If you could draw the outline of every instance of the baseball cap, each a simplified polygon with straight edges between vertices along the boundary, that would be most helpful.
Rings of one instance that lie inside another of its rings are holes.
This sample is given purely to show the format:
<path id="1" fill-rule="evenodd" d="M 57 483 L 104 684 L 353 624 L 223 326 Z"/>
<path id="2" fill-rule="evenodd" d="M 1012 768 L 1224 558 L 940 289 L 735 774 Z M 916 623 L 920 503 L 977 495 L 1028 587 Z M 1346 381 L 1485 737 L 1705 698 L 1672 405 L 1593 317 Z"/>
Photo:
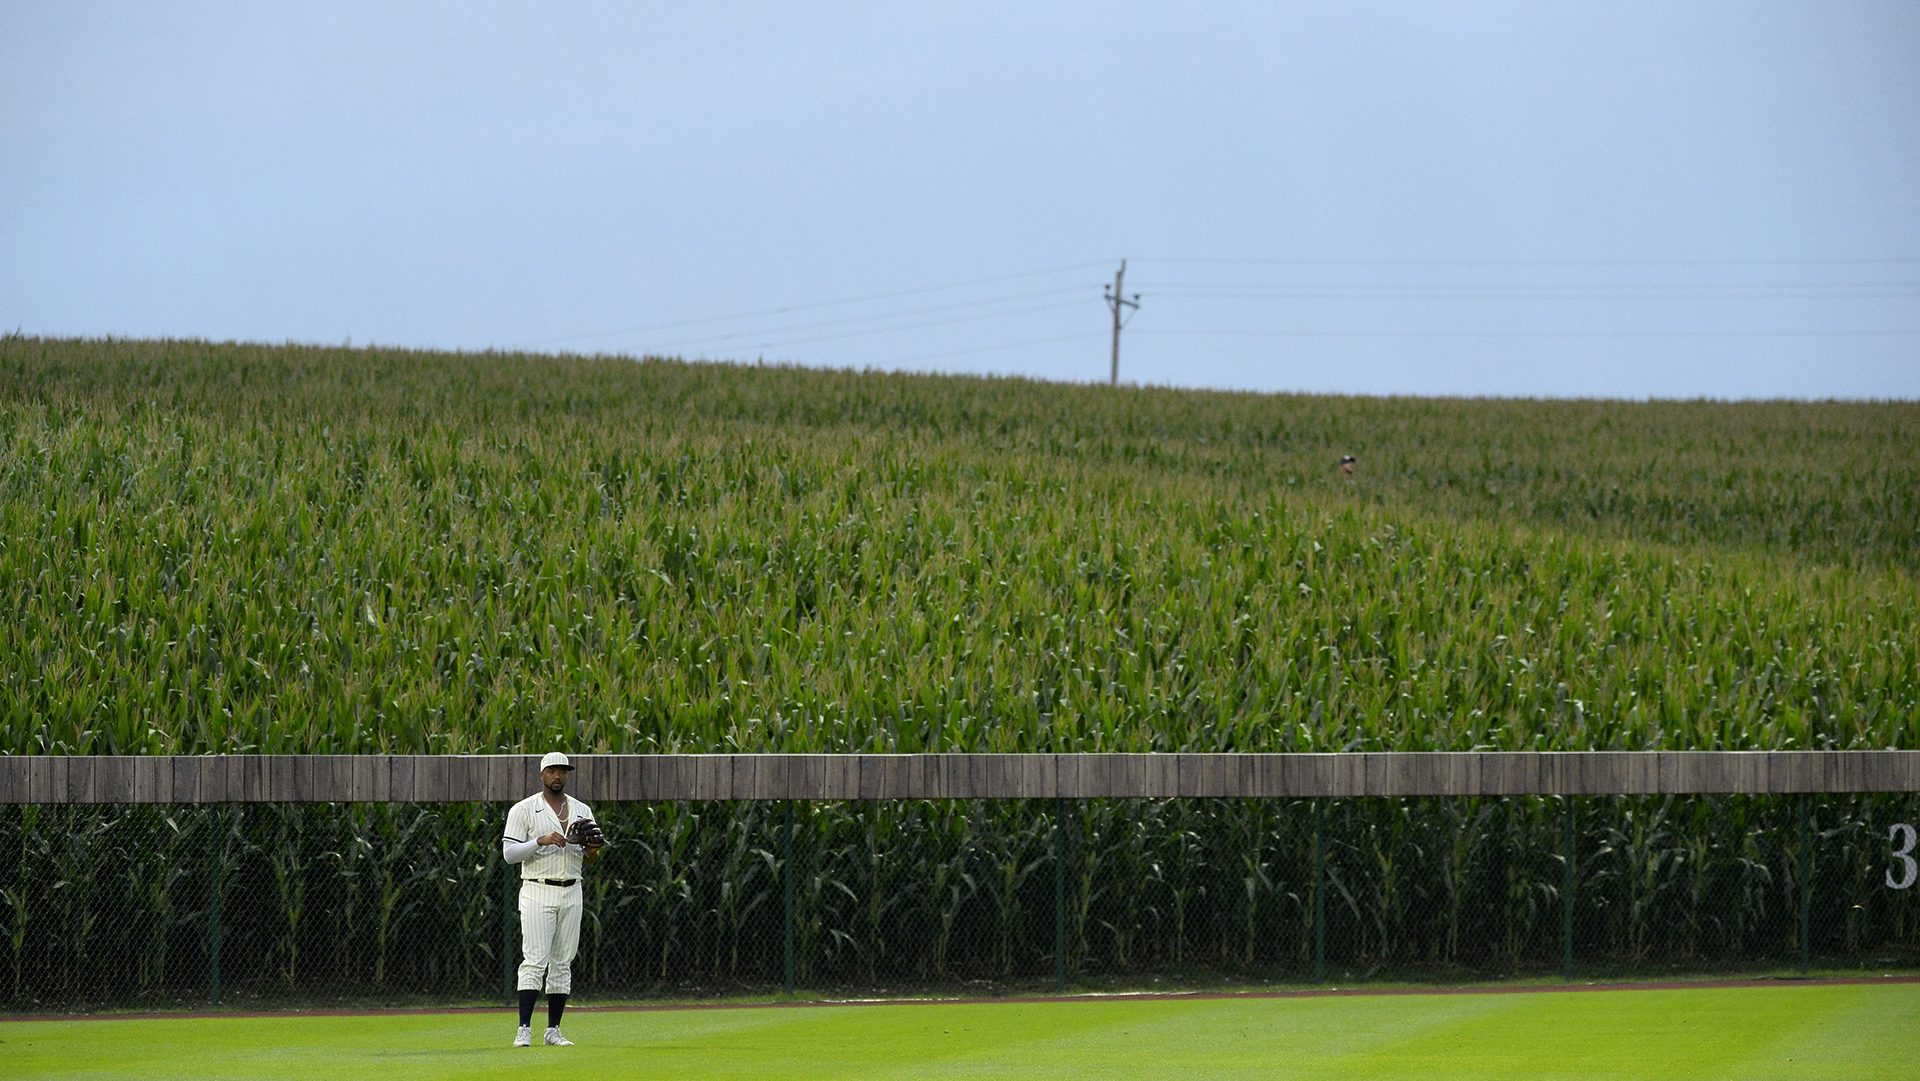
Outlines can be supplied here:
<path id="1" fill-rule="evenodd" d="M 575 768 L 570 762 L 567 756 L 560 752 L 556 751 L 547 753 L 541 760 L 541 769 L 556 768 L 571 770 Z"/>

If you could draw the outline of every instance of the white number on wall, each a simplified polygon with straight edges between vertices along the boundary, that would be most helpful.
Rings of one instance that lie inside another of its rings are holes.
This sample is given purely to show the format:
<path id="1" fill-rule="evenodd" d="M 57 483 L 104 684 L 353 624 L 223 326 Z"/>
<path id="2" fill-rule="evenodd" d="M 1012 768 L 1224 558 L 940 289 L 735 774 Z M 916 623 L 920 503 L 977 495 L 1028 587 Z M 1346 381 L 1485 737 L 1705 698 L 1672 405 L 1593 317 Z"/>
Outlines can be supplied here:
<path id="1" fill-rule="evenodd" d="M 1893 889 L 1900 890 L 1912 887 L 1920 877 L 1920 860 L 1916 860 L 1915 852 L 1917 839 L 1916 827 L 1912 824 L 1901 823 L 1890 826 L 1889 839 L 1895 846 L 1892 854 L 1901 871 L 1900 877 L 1896 878 L 1895 868 L 1890 866 L 1885 875 L 1886 884 Z"/>

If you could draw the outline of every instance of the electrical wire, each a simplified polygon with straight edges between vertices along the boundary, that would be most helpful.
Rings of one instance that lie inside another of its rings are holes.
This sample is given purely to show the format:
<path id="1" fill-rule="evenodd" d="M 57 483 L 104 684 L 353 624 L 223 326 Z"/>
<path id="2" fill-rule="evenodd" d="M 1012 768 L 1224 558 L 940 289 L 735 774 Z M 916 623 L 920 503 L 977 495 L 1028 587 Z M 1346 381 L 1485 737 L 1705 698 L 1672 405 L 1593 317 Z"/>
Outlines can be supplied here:
<path id="1" fill-rule="evenodd" d="M 796 345 L 838 340 L 940 326 L 1083 306 L 1084 301 L 1067 302 L 985 313 L 861 330 L 776 341 L 757 342 L 747 347 L 756 350 L 778 349 Z M 735 338 L 752 338 L 753 334 L 731 336 Z M 667 346 L 661 349 L 677 349 L 685 347 Z M 710 339 L 718 345 L 720 340 Z"/>
<path id="2" fill-rule="evenodd" d="M 1456 331 L 1243 330 L 1196 329 L 1141 329 L 1132 333 L 1145 336 L 1317 338 L 1455 339 L 1557 338 L 1580 339 L 1628 338 L 1795 338 L 1920 336 L 1920 328 L 1900 329 L 1808 331 L 1730 331 L 1708 330 L 1657 331 Z"/>
<path id="3" fill-rule="evenodd" d="M 948 358 L 957 356 L 1000 351 L 1036 345 L 1104 338 L 1106 333 L 1095 331 L 1040 338 L 953 350 L 944 352 L 892 359 L 890 363 L 901 364 Z"/>
<path id="4" fill-rule="evenodd" d="M 1112 260 L 1100 260 L 1013 274 L 993 276 L 850 297 L 792 304 L 734 313 L 697 317 L 526 341 L 507 347 L 513 349 L 530 348 L 707 324 L 753 319 L 804 311 L 850 305 L 1072 272 L 1109 264 Z"/>
<path id="5" fill-rule="evenodd" d="M 1285 299 L 1589 299 L 1783 299 L 1895 299 L 1920 293 L 1920 283 L 1900 282 L 1844 283 L 1678 283 L 1670 284 L 1488 283 L 1466 284 L 1424 283 L 1203 283 L 1171 282 L 1153 287 L 1157 297 L 1248 299 L 1274 298 Z"/>
<path id="6" fill-rule="evenodd" d="M 1811 293 L 1807 292 L 1747 293 L 1707 292 L 1669 293 L 1596 292 L 1561 292 L 1443 293 L 1431 292 L 1371 293 L 1347 291 L 1322 293 L 1293 291 L 1257 292 L 1192 292 L 1155 290 L 1155 298 L 1164 301 L 1225 302 L 1433 302 L 1478 303 L 1567 301 L 1650 302 L 1720 302 L 1745 303 L 1764 301 L 1864 302 L 1914 299 L 1920 291 L 1900 292 Z"/>
<path id="7" fill-rule="evenodd" d="M 1150 257 L 1129 259 L 1130 263 L 1155 263 L 1213 265 L 1416 267 L 1777 267 L 1800 266 L 1920 266 L 1920 258 L 1908 257 L 1867 258 L 1741 259 L 1654 259 L 1650 260 L 1596 259 L 1342 259 Z"/>
<path id="8" fill-rule="evenodd" d="M 709 342 L 721 342 L 748 337 L 789 334 L 795 332 L 917 316 L 1068 294 L 1085 292 L 1085 286 L 1074 286 L 957 303 L 835 319 L 785 326 L 735 332 L 682 340 L 687 346 Z M 664 348 L 679 348 L 685 346 L 675 343 Z"/>
<path id="9" fill-rule="evenodd" d="M 1315 302 L 1495 304 L 1501 302 L 1714 302 L 1737 303 L 1793 301 L 1838 302 L 1906 301 L 1920 294 L 1920 282 L 1883 279 L 1829 282 L 1779 277 L 1766 281 L 1697 280 L 1668 282 L 1629 281 L 1539 282 L 1367 282 L 1348 279 L 1320 282 L 1295 278 L 1277 283 L 1179 279 L 1154 285 L 1148 270 L 1144 276 L 1150 296 L 1178 307 L 1178 303 Z M 1701 339 L 1880 338 L 1913 336 L 1920 330 L 1852 328 L 1789 330 L 1711 329 L 1657 330 L 1405 330 L 1166 328 L 1143 327 L 1131 333 L 1149 337 L 1384 339 Z M 1306 266 L 1562 266 L 1588 268 L 1676 266 L 1726 268 L 1732 266 L 1920 266 L 1920 260 L 1672 260 L 1664 261 L 1534 260 L 1423 261 L 1407 260 L 1195 260 L 1189 262 Z"/>
<path id="10" fill-rule="evenodd" d="M 1325 259 L 1200 257 L 1131 258 L 1130 265 L 1145 265 L 1148 289 L 1136 295 L 1169 302 L 1429 302 L 1476 303 L 1566 301 L 1695 302 L 1906 300 L 1920 294 L 1920 283 L 1877 274 L 1872 280 L 1822 282 L 1796 274 L 1766 275 L 1767 281 L 1728 280 L 1739 269 L 1879 268 L 1897 270 L 1920 267 L 1920 258 L 1770 259 Z M 1089 303 L 1081 300 L 1007 308 L 1010 304 L 1080 293 L 1080 285 L 756 327 L 754 321 L 1061 274 L 1112 265 L 1104 260 L 838 298 L 646 324 L 522 343 L 518 348 L 710 326 L 715 330 L 648 346 L 653 353 L 702 351 L 726 348 L 763 351 L 1076 308 Z M 1482 269 L 1504 268 L 1612 270 L 1715 269 L 1714 280 L 1647 281 L 1641 273 L 1621 276 L 1640 280 L 1528 281 L 1414 281 L 1312 280 L 1310 273 L 1275 282 L 1182 279 L 1151 285 L 1154 266 L 1286 267 L 1309 272 L 1317 268 Z M 1596 338 L 1822 338 L 1911 336 L 1920 331 L 1897 329 L 1777 331 L 1735 330 L 1594 330 L 1590 331 L 1255 329 L 1141 327 L 1129 334 L 1162 337 L 1386 338 L 1399 339 Z M 911 356 L 896 362 L 909 363 L 1099 337 L 1106 332 L 1088 331 Z M 920 318 L 984 308 L 993 310 L 941 318 Z M 1126 327 L 1139 312 L 1137 308 L 1122 317 Z"/>

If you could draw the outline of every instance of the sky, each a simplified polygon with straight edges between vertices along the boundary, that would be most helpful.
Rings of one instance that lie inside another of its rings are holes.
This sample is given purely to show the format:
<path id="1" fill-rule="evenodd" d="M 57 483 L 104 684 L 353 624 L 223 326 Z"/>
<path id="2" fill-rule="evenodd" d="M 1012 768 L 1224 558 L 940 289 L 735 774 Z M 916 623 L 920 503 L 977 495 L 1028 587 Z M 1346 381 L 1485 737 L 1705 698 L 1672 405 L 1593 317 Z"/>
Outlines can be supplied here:
<path id="1" fill-rule="evenodd" d="M 4 1 L 0 19 L 0 332 L 630 355 L 1108 382 L 1114 317 L 1103 294 L 1126 259 L 1118 378 L 1127 384 L 1280 392 L 1604 398 L 1920 398 L 1920 4 L 1909 0 L 1560 0 L 1201 3 L 359 3 Z"/>

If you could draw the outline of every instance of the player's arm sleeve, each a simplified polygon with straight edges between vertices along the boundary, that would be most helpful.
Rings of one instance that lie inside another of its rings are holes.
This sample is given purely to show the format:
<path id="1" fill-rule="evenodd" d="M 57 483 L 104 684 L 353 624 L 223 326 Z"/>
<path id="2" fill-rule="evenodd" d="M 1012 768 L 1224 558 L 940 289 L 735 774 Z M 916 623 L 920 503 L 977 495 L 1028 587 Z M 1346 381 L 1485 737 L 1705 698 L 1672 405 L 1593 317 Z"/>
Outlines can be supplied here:
<path id="1" fill-rule="evenodd" d="M 527 836 L 532 830 L 531 817 L 520 813 L 521 808 L 517 806 L 509 815 L 502 845 L 503 858 L 510 864 L 521 863 L 535 853 L 540 847 L 536 839 Z"/>

